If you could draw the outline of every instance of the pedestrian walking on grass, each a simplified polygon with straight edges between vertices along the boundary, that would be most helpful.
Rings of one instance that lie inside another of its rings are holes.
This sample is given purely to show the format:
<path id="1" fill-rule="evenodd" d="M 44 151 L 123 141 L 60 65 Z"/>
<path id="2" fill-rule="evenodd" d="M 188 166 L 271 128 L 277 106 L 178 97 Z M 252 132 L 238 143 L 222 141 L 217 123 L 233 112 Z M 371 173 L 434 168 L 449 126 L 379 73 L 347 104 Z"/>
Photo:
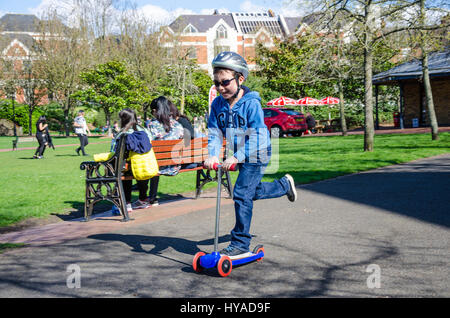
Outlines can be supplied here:
<path id="1" fill-rule="evenodd" d="M 76 133 L 80 141 L 80 147 L 79 147 L 75 150 L 79 156 L 80 154 L 80 149 L 83 155 L 83 156 L 87 156 L 86 152 L 85 151 L 85 146 L 87 146 L 89 142 L 88 141 L 88 135 L 92 135 L 87 125 L 84 115 L 85 114 L 83 110 L 78 111 L 78 115 L 74 120 L 74 121 L 73 125 L 75 129 L 75 133 Z"/>
<path id="2" fill-rule="evenodd" d="M 48 124 L 45 116 L 40 116 L 37 122 L 36 123 L 36 138 L 38 141 L 39 145 L 35 152 L 34 156 L 32 157 L 35 159 L 42 159 L 45 149 L 49 144 Z"/>

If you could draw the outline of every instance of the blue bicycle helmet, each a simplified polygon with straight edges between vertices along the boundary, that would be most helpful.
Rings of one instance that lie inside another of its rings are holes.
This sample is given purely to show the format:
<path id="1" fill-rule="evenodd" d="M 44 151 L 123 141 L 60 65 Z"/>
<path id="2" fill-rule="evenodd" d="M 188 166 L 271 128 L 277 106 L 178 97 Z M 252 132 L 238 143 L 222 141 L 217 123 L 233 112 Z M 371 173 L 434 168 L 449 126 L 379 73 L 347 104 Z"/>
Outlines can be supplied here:
<path id="1" fill-rule="evenodd" d="M 240 55 L 234 52 L 229 52 L 225 51 L 227 52 L 222 52 L 217 55 L 212 62 L 212 67 L 214 68 L 218 67 L 221 68 L 230 69 L 243 75 L 246 80 L 248 76 L 249 72 L 247 63 L 244 58 Z"/>

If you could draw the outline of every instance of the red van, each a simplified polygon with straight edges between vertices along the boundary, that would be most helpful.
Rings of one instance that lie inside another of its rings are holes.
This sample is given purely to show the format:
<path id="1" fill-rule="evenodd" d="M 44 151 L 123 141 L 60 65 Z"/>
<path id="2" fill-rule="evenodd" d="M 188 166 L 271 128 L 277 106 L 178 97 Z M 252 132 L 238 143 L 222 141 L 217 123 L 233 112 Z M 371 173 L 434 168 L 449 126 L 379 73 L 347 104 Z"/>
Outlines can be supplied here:
<path id="1" fill-rule="evenodd" d="M 264 121 L 271 134 L 271 137 L 276 138 L 281 137 L 285 134 L 291 133 L 294 136 L 300 136 L 307 130 L 307 126 L 305 118 L 303 114 L 293 109 L 285 108 L 263 108 L 264 116 Z"/>

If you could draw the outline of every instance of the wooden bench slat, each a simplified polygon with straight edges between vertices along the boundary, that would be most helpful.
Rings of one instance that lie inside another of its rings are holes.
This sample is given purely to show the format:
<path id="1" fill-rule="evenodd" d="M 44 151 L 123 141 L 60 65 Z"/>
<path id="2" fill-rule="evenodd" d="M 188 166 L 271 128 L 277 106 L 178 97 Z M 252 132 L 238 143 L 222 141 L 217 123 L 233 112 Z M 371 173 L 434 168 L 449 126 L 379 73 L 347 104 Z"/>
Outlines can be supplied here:
<path id="1" fill-rule="evenodd" d="M 207 155 L 209 150 L 205 149 L 199 149 L 197 150 L 186 150 L 174 153 L 175 152 L 162 152 L 156 153 L 155 151 L 155 155 L 158 160 L 160 159 L 164 159 L 176 157 L 182 157 L 180 158 L 202 155 Z"/>
<path id="2" fill-rule="evenodd" d="M 205 142 L 200 143 L 196 142 L 195 143 L 191 143 L 186 146 L 183 141 L 178 141 L 178 142 L 174 144 L 170 145 L 163 145 L 153 144 L 160 141 L 156 141 L 152 142 L 152 146 L 155 153 L 162 152 L 170 152 L 174 150 L 177 151 L 186 149 L 191 150 L 207 148 L 207 141 Z"/>
<path id="3" fill-rule="evenodd" d="M 174 152 L 181 151 L 192 150 L 203 149 L 207 149 L 207 145 L 203 145 L 203 147 L 200 143 L 199 145 L 192 145 L 187 147 L 173 146 L 153 146 L 153 149 L 155 153 L 165 152 L 169 152 L 176 151 Z"/>
<path id="4" fill-rule="evenodd" d="M 177 139 L 173 140 L 154 140 L 151 142 L 153 146 L 172 146 L 179 143 L 184 143 L 184 139 Z M 206 138 L 196 138 L 189 141 L 191 141 L 190 144 L 203 144 L 208 143 L 208 139 Z"/>
<path id="5" fill-rule="evenodd" d="M 176 165 L 194 163 L 201 163 L 208 157 L 202 156 L 197 156 L 195 157 L 188 157 L 180 159 L 181 158 L 171 159 L 166 159 L 158 160 L 158 164 L 160 168 L 164 166 Z"/>

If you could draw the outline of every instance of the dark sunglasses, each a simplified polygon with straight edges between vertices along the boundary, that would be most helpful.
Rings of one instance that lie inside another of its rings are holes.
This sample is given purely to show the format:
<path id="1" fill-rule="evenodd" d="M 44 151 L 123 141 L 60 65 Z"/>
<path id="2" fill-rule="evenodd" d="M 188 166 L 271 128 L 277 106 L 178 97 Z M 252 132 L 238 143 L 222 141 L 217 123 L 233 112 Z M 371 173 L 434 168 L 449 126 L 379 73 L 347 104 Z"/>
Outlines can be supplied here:
<path id="1" fill-rule="evenodd" d="M 217 87 L 221 86 L 223 87 L 227 87 L 234 79 L 235 81 L 235 78 L 231 78 L 233 79 L 224 80 L 220 82 L 215 80 L 214 81 L 214 85 Z"/>

